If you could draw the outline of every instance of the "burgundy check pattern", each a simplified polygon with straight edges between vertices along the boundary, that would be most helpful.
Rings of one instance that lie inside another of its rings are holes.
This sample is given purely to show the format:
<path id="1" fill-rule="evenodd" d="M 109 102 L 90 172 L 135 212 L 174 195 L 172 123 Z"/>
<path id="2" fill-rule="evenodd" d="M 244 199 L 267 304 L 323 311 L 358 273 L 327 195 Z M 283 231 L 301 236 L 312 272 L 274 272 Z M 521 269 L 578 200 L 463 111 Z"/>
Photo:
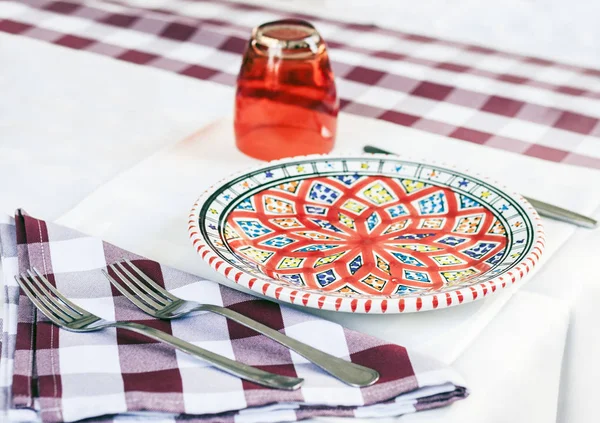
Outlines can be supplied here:
<path id="1" fill-rule="evenodd" d="M 305 378 L 305 384 L 300 390 L 291 392 L 270 389 L 245 381 L 214 368 L 203 361 L 175 351 L 171 347 L 121 329 L 81 334 L 62 330 L 50 323 L 15 286 L 5 268 L 6 285 L 14 293 L 5 299 L 6 310 L 3 339 L 14 337 L 14 346 L 3 341 L 2 373 L 11 365 L 12 379 L 5 389 L 4 409 L 36 409 L 44 422 L 74 421 L 87 418 L 96 421 L 128 420 L 124 413 L 156 412 L 147 419 L 168 417 L 168 421 L 233 422 L 293 421 L 316 416 L 340 416 L 373 417 L 393 416 L 447 405 L 468 395 L 451 369 L 434 360 L 409 352 L 405 348 L 345 329 L 338 325 L 275 303 L 263 300 L 164 266 L 75 231 L 18 212 L 13 222 L 0 220 L 0 242 L 3 264 L 16 258 L 19 266 L 13 266 L 13 275 L 35 266 L 64 294 L 84 308 L 104 318 L 138 322 L 162 330 L 212 351 L 271 372 Z M 144 314 L 113 288 L 99 270 L 123 258 L 129 258 L 160 285 L 182 297 L 228 307 L 334 355 L 377 369 L 382 376 L 375 385 L 362 389 L 345 385 L 282 346 L 219 315 L 208 313 L 171 321 L 161 321 Z"/>
<path id="2" fill-rule="evenodd" d="M 306 15 L 285 13 L 277 10 L 221 0 L 207 1 L 168 0 L 161 7 L 145 8 L 128 6 L 125 2 L 24 0 L 0 2 L 0 31 L 36 39 L 70 48 L 99 54 L 139 65 L 149 66 L 203 80 L 234 86 L 242 55 L 252 27 L 265 21 L 287 17 L 303 18 L 312 21 L 327 40 L 341 101 L 341 111 L 374 118 L 459 140 L 514 152 L 541 159 L 600 169 L 600 71 L 459 43 L 370 26 L 348 23 Z"/>

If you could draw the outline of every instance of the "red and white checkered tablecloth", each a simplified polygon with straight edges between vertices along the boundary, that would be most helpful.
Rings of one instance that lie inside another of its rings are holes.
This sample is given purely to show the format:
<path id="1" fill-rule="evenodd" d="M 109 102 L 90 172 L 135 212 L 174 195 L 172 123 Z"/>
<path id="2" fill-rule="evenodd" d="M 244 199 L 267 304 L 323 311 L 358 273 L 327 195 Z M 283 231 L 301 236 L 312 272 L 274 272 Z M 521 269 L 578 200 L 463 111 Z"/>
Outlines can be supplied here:
<path id="1" fill-rule="evenodd" d="M 0 1 L 0 31 L 106 56 L 143 66 L 149 66 L 191 77 L 233 86 L 252 26 L 271 20 L 292 17 L 310 20 L 328 42 L 343 112 L 375 118 L 456 139 L 552 161 L 600 169 L 600 71 L 445 40 L 437 39 L 366 25 L 360 25 L 227 1 L 169 1 L 159 8 L 132 7 L 119 2 L 24 0 L 17 1 Z"/>

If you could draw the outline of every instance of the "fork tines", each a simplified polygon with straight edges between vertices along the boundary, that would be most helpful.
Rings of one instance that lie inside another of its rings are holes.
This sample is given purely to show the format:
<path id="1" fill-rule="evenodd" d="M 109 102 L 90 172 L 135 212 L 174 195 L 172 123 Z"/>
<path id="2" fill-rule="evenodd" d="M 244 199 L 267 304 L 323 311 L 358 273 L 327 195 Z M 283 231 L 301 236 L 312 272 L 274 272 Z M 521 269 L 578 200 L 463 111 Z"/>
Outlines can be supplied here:
<path id="1" fill-rule="evenodd" d="M 163 288 L 151 279 L 128 259 L 123 259 L 123 261 L 108 265 L 108 269 L 112 271 L 113 275 L 102 269 L 103 273 L 122 294 L 147 313 L 152 314 L 173 302 L 179 300 L 172 296 Z"/>
<path id="2" fill-rule="evenodd" d="M 26 274 L 24 273 L 14 276 L 17 282 L 34 305 L 40 309 L 43 313 L 47 317 L 56 324 L 61 325 L 77 320 L 88 313 L 70 301 L 65 297 L 51 284 L 52 283 L 33 266 L 33 272 L 28 269 Z"/>

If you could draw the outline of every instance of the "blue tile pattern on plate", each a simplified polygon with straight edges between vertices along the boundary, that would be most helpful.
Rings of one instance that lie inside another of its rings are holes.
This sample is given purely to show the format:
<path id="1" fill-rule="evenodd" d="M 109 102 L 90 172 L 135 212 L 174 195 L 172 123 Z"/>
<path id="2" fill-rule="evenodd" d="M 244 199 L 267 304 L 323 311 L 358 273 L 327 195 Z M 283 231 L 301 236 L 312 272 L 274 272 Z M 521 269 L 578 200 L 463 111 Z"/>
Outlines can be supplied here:
<path id="1" fill-rule="evenodd" d="M 378 215 L 375 211 L 367 218 L 366 223 L 368 231 L 370 232 L 379 224 L 380 220 Z"/>
<path id="2" fill-rule="evenodd" d="M 404 278 L 408 280 L 423 282 L 431 282 L 427 273 L 420 272 L 407 270 L 404 270 Z"/>
<path id="3" fill-rule="evenodd" d="M 351 274 L 354 275 L 362 266 L 362 256 L 363 255 L 359 254 L 348 264 L 348 268 L 349 268 Z"/>
<path id="4" fill-rule="evenodd" d="M 273 232 L 273 231 L 264 226 L 260 223 L 256 221 L 248 220 L 246 221 L 240 220 L 236 222 L 240 227 L 246 234 L 249 238 L 254 238 Z"/>
<path id="5" fill-rule="evenodd" d="M 339 192 L 324 184 L 320 183 L 314 183 L 309 193 L 309 198 L 314 201 L 319 201 L 324 202 L 329 204 L 333 204 L 340 196 Z"/>
<path id="6" fill-rule="evenodd" d="M 345 175 L 337 175 L 333 177 L 346 185 L 350 186 L 360 179 L 362 177 L 357 174 L 349 174 Z"/>
<path id="7" fill-rule="evenodd" d="M 468 238 L 463 238 L 451 236 L 446 236 L 436 241 L 436 242 L 451 246 L 455 246 L 460 244 L 466 241 L 467 239 Z"/>
<path id="8" fill-rule="evenodd" d="M 418 203 L 420 214 L 425 215 L 437 214 L 446 213 L 445 195 L 441 192 L 437 192 L 426 198 L 419 200 Z"/>
<path id="9" fill-rule="evenodd" d="M 475 259 L 479 259 L 483 257 L 497 246 L 499 244 L 495 243 L 480 242 L 468 249 L 461 251 L 465 254 Z"/>
<path id="10" fill-rule="evenodd" d="M 504 250 L 501 250 L 501 251 L 493 255 L 493 256 L 486 260 L 486 262 L 493 266 L 500 262 L 501 259 L 504 253 Z"/>
<path id="11" fill-rule="evenodd" d="M 394 218 L 408 214 L 408 213 L 406 209 L 403 205 L 398 205 L 387 209 L 388 214 L 389 212 L 390 217 Z"/>
<path id="12" fill-rule="evenodd" d="M 481 207 L 480 203 L 466 196 L 461 194 L 460 197 L 460 209 L 467 209 L 472 208 Z"/>
<path id="13" fill-rule="evenodd" d="M 399 252 L 391 252 L 391 254 L 404 264 L 410 265 L 418 267 L 425 267 L 423 266 L 425 265 L 415 258 L 411 256 L 406 255 Z"/>
<path id="14" fill-rule="evenodd" d="M 331 249 L 335 248 L 340 246 L 339 245 L 319 244 L 312 244 L 307 246 L 306 246 L 296 250 L 293 251 L 298 252 L 305 252 L 318 251 L 322 251 Z"/>
<path id="15" fill-rule="evenodd" d="M 251 201 L 250 198 L 246 198 L 238 204 L 237 209 L 252 211 L 256 211 L 255 210 Z"/>
<path id="16" fill-rule="evenodd" d="M 280 248 L 290 244 L 297 241 L 294 241 L 296 240 L 290 238 L 283 235 L 279 235 L 281 236 L 274 237 L 267 240 L 261 243 L 262 244 L 273 247 Z"/>
<path id="17" fill-rule="evenodd" d="M 336 280 L 337 278 L 332 269 L 330 269 L 324 272 L 318 273 L 315 275 L 317 280 L 318 284 L 324 287 L 330 284 Z"/>
<path id="18" fill-rule="evenodd" d="M 423 234 L 405 234 L 394 238 L 392 239 L 405 240 L 415 240 L 422 239 L 436 235 L 433 233 L 425 233 Z"/>
<path id="19" fill-rule="evenodd" d="M 339 229 L 329 222 L 324 220 L 316 219 L 309 219 L 313 222 L 322 228 L 330 230 L 334 232 L 343 233 L 343 231 Z"/>
<path id="20" fill-rule="evenodd" d="M 313 206 L 311 205 L 306 205 L 305 208 L 306 213 L 311 214 L 321 215 L 325 215 L 327 213 L 328 209 L 324 207 Z"/>

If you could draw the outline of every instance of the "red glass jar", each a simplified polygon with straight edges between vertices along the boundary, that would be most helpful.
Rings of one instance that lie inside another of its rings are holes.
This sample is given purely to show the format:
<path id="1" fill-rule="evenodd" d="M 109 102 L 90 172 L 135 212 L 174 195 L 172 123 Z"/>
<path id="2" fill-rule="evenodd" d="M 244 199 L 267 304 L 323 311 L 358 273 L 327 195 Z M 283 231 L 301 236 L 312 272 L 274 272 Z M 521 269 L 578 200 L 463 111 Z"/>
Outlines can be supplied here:
<path id="1" fill-rule="evenodd" d="M 307 22 L 299 20 L 282 20 L 264 24 L 254 29 L 244 56 L 237 84 L 234 127 L 237 147 L 247 155 L 264 160 L 316 153 L 327 153 L 332 150 L 335 139 L 339 106 L 334 80 L 324 41 L 314 27 Z"/>

